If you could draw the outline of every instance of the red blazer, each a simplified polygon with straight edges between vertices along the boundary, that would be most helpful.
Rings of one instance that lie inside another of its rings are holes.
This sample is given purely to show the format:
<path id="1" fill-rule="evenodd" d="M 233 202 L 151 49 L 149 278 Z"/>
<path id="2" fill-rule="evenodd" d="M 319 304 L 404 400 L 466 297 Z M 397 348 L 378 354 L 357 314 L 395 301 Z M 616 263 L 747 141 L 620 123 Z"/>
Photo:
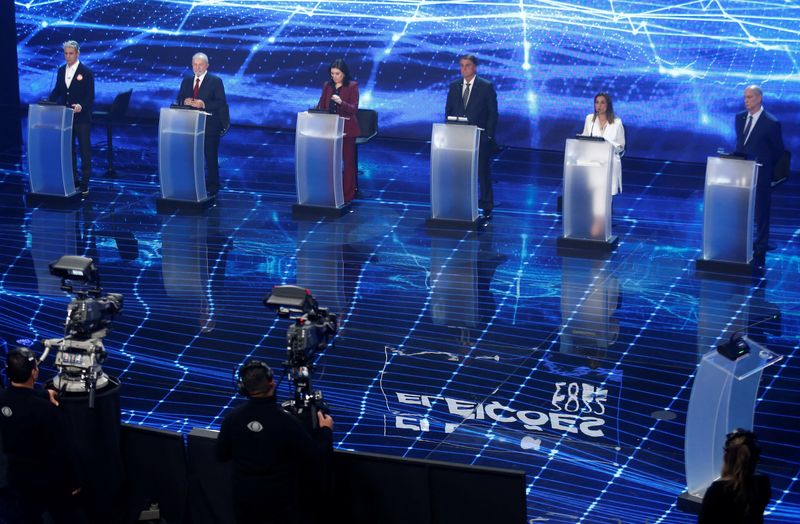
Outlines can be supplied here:
<path id="1" fill-rule="evenodd" d="M 339 95 L 343 101 L 338 108 L 338 115 L 349 119 L 345 121 L 344 130 L 346 138 L 357 138 L 360 134 L 360 130 L 357 117 L 359 97 L 358 86 L 357 82 L 351 80 L 348 85 L 343 85 L 340 89 Z M 322 93 L 317 108 L 327 110 L 331 101 L 330 99 L 334 92 L 334 88 L 332 82 L 325 82 Z"/>

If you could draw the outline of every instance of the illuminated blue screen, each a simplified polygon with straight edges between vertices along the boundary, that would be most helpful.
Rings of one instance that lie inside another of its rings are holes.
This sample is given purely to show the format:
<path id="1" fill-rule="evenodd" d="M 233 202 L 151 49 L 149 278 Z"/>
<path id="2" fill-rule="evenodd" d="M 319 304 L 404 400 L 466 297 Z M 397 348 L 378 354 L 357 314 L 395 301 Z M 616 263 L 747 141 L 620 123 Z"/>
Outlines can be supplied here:
<path id="1" fill-rule="evenodd" d="M 331 60 L 344 56 L 361 88 L 361 107 L 378 110 L 383 135 L 429 139 L 431 123 L 442 119 L 448 82 L 459 76 L 456 55 L 468 50 L 481 58 L 479 74 L 495 81 L 499 94 L 498 142 L 507 145 L 562 150 L 565 138 L 580 130 L 597 91 L 610 91 L 627 131 L 628 155 L 696 161 L 734 143 L 733 115 L 742 108 L 742 88 L 755 81 L 765 87 L 765 107 L 783 122 L 787 149 L 800 148 L 800 72 L 798 68 L 800 6 L 783 0 L 661 2 L 592 0 L 583 2 L 503 1 L 491 2 L 353 1 L 349 2 L 240 0 L 236 1 L 97 0 L 16 2 L 22 102 L 37 100 L 53 86 L 55 69 L 63 60 L 60 43 L 69 38 L 82 42 L 82 60 L 96 72 L 98 99 L 108 102 L 117 92 L 134 88 L 133 112 L 156 117 L 158 108 L 171 102 L 196 50 L 209 54 L 212 70 L 224 78 L 234 123 L 292 129 L 298 112 L 316 103 Z"/>

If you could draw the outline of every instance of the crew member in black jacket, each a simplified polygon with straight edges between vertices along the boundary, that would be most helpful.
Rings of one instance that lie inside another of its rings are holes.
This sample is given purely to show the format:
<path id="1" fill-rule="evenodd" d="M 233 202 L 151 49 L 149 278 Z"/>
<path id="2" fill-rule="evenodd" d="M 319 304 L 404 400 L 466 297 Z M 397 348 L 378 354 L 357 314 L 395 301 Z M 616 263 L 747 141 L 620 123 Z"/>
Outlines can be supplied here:
<path id="1" fill-rule="evenodd" d="M 215 195 L 219 189 L 219 170 L 218 153 L 221 136 L 229 124 L 227 114 L 227 103 L 223 82 L 221 78 L 208 72 L 209 62 L 207 55 L 199 52 L 192 57 L 193 75 L 185 77 L 181 83 L 177 100 L 178 104 L 190 106 L 211 113 L 206 118 L 204 152 L 207 174 L 206 190 L 209 195 Z"/>
<path id="2" fill-rule="evenodd" d="M 74 111 L 72 127 L 73 131 L 73 144 L 77 138 L 81 160 L 81 179 L 78 181 L 77 156 L 73 153 L 73 170 L 76 184 L 84 195 L 88 193 L 88 185 L 91 172 L 91 145 L 90 140 L 92 107 L 94 103 L 95 91 L 94 76 L 90 69 L 79 60 L 80 52 L 79 44 L 72 39 L 62 44 L 66 64 L 58 68 L 56 83 L 50 95 L 49 100 L 71 107 Z"/>
<path id="3" fill-rule="evenodd" d="M 301 504 L 300 497 L 307 496 L 320 500 L 317 490 L 332 444 L 333 418 L 321 412 L 317 413 L 319 428 L 311 432 L 294 416 L 287 413 L 277 404 L 272 371 L 265 363 L 251 359 L 239 372 L 239 391 L 248 397 L 247 402 L 228 413 L 222 423 L 217 443 L 217 457 L 223 461 L 233 460 L 233 490 L 236 524 L 302 523 L 313 522 L 313 517 L 305 513 L 309 508 Z"/>
<path id="4" fill-rule="evenodd" d="M 460 69 L 462 78 L 451 83 L 449 89 L 445 108 L 446 117 L 466 117 L 469 124 L 483 129 L 480 137 L 479 160 L 479 206 L 482 210 L 485 218 L 491 218 L 494 205 L 492 183 L 490 167 L 491 156 L 496 149 L 495 134 L 498 117 L 498 108 L 496 91 L 492 83 L 485 79 L 477 76 L 478 58 L 468 53 L 459 57 Z"/>
<path id="5" fill-rule="evenodd" d="M 18 348 L 7 353 L 6 372 L 10 385 L 8 389 L 0 391 L 0 432 L 2 436 L 3 448 L 8 460 L 8 492 L 3 495 L 1 502 L 0 521 L 6 518 L 8 522 L 27 524 L 42 524 L 42 514 L 46 508 L 56 524 L 74 524 L 83 522 L 77 499 L 80 491 L 80 484 L 66 433 L 60 421 L 55 392 L 34 388 L 39 372 L 35 355 L 28 348 Z"/>

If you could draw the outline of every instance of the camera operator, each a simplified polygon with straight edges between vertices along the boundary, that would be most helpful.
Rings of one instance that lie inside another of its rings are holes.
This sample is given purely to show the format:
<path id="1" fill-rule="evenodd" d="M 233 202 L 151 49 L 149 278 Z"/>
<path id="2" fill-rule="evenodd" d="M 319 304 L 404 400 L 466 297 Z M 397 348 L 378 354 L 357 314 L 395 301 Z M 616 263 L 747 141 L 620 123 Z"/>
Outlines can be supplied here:
<path id="1" fill-rule="evenodd" d="M 56 392 L 34 388 L 39 375 L 38 363 L 32 351 L 26 348 L 16 348 L 7 354 L 6 372 L 9 383 L 8 389 L 0 390 L 0 428 L 4 451 L 8 460 L 8 490 L 2 505 L 10 523 L 41 524 L 43 511 L 47 510 L 55 524 L 72 524 L 83 522 L 77 500 L 80 490 L 77 470 L 57 408 Z"/>
<path id="2" fill-rule="evenodd" d="M 273 371 L 263 362 L 251 360 L 241 368 L 237 381 L 240 393 L 248 397 L 247 402 L 231 411 L 223 420 L 217 443 L 217 457 L 223 461 L 233 460 L 233 497 L 237 524 L 294 523 L 314 522 L 313 517 L 304 513 L 310 505 L 299 497 L 312 497 L 318 502 L 325 497 L 325 493 L 319 493 L 325 478 L 326 463 L 332 451 L 333 419 L 320 411 L 316 414 L 320 428 L 310 432 L 298 418 L 284 411 L 276 401 Z"/>

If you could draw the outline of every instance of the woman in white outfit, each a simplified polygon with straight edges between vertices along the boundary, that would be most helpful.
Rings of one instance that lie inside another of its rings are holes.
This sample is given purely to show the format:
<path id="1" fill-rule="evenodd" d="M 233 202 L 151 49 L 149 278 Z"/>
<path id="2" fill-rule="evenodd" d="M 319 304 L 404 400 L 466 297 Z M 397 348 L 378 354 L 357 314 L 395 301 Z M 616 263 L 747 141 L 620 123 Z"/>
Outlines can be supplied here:
<path id="1" fill-rule="evenodd" d="M 601 137 L 613 145 L 614 155 L 612 159 L 612 183 L 611 194 L 615 195 L 621 192 L 621 157 L 624 153 L 625 143 L 625 133 L 621 119 L 615 115 L 611 98 L 609 94 L 604 92 L 596 95 L 594 99 L 594 113 L 587 115 L 582 135 Z"/>

